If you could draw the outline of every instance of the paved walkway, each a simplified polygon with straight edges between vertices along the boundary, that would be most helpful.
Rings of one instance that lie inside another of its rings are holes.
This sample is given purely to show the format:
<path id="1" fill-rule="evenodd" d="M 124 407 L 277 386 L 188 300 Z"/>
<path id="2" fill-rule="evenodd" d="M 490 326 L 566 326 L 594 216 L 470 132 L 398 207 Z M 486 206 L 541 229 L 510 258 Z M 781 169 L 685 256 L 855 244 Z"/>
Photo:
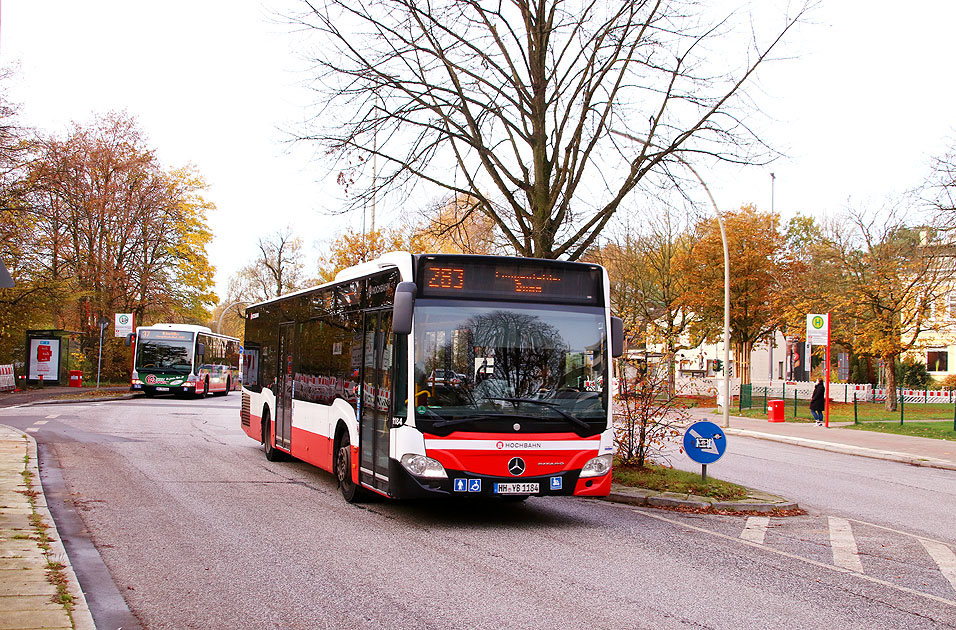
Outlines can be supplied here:
<path id="1" fill-rule="evenodd" d="M 0 630 L 36 628 L 66 628 L 93 629 L 94 624 L 81 590 L 46 504 L 40 483 L 36 443 L 32 437 L 8 426 L 0 425 Z M 70 611 L 59 602 L 60 594 L 50 577 L 64 579 L 66 591 L 73 597 Z M 58 574 L 51 573 L 49 566 L 56 563 L 62 567 Z M 40 531 L 34 526 L 37 521 L 48 527 Z M 48 540 L 43 549 L 42 531 Z"/>
<path id="2" fill-rule="evenodd" d="M 951 441 L 840 428 L 853 423 L 831 423 L 829 428 L 810 423 L 778 422 L 771 423 L 764 419 L 730 416 L 730 430 L 724 429 L 728 434 L 782 442 L 812 448 L 942 469 L 956 470 L 956 441 Z M 711 409 L 690 409 L 693 420 L 707 420 L 722 425 L 722 416 Z"/>

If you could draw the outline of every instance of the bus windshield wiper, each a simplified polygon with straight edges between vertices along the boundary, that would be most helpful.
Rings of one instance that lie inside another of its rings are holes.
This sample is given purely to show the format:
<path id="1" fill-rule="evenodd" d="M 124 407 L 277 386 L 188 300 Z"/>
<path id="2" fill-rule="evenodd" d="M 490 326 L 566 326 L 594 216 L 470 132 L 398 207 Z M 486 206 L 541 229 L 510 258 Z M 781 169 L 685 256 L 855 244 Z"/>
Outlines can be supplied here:
<path id="1" fill-rule="evenodd" d="M 432 419 L 437 421 L 432 426 L 433 429 L 441 429 L 470 423 L 477 420 L 484 420 L 497 418 L 502 416 L 484 414 L 452 419 L 448 419 L 433 411 L 426 406 L 424 409 L 426 414 Z"/>
<path id="2" fill-rule="evenodd" d="M 502 397 L 498 398 L 488 398 L 491 400 L 499 400 L 516 404 L 521 403 L 534 404 L 550 408 L 580 430 L 575 432 L 585 438 L 584 432 L 588 435 L 594 435 L 594 428 L 586 422 L 560 408 L 558 403 L 537 399 L 516 397 Z"/>

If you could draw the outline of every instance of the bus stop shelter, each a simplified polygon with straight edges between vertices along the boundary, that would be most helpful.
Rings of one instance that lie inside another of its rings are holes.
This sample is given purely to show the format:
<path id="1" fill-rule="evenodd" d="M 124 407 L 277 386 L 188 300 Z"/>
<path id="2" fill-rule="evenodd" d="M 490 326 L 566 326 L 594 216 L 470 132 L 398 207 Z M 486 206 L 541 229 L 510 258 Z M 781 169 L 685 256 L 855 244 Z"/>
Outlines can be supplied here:
<path id="1" fill-rule="evenodd" d="M 68 385 L 71 352 L 78 350 L 78 332 L 59 329 L 52 330 L 26 330 L 26 342 L 25 346 L 26 354 L 24 367 L 27 384 L 36 384 L 40 383 L 58 385 Z"/>

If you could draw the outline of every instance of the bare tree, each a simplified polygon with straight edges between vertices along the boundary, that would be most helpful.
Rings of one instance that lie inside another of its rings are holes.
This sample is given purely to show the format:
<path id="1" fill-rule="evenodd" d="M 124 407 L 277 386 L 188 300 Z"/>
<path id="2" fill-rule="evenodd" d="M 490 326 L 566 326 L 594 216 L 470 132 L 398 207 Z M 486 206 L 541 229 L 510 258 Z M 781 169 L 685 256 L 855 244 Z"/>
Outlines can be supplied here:
<path id="1" fill-rule="evenodd" d="M 291 227 L 288 226 L 258 241 L 259 254 L 254 261 L 243 267 L 231 277 L 228 290 L 229 302 L 240 301 L 251 303 L 271 299 L 302 288 L 307 281 L 303 276 L 302 243 L 298 237 L 293 236 Z"/>
<path id="2" fill-rule="evenodd" d="M 928 191 L 930 204 L 936 209 L 938 216 L 945 228 L 951 230 L 956 228 L 956 147 L 942 157 L 935 159 L 931 176 L 924 189 Z"/>
<path id="3" fill-rule="evenodd" d="M 387 192 L 405 195 L 416 184 L 433 185 L 477 200 L 477 209 L 491 219 L 519 256 L 577 259 L 588 249 L 628 195 L 637 189 L 655 190 L 700 157 L 742 163 L 761 163 L 772 155 L 741 115 L 749 103 L 741 90 L 806 10 L 804 6 L 765 42 L 745 27 L 747 42 L 734 48 L 732 40 L 745 14 L 710 18 L 702 7 L 679 0 L 640 0 L 629 2 L 595 2 L 591 0 L 451 0 L 301 1 L 307 10 L 292 19 L 298 27 L 314 31 L 320 40 L 310 64 L 318 69 L 317 86 L 323 104 L 300 139 L 317 142 L 338 159 L 339 178 L 358 207 Z M 618 145 L 620 134 L 642 139 L 643 145 Z M 365 177 L 374 167 L 376 178 Z"/>

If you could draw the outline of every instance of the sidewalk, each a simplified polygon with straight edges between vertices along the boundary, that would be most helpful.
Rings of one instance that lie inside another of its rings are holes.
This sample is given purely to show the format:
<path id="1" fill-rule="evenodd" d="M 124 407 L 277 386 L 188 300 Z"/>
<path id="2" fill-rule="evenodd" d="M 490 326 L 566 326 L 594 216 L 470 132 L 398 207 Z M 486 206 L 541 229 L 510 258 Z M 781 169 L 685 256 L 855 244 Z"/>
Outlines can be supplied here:
<path id="1" fill-rule="evenodd" d="M 117 397 L 117 393 L 128 393 L 131 398 L 133 395 L 128 384 L 123 386 L 102 386 L 99 390 L 89 387 L 76 388 L 67 386 L 51 386 L 27 389 L 19 391 L 0 392 L 0 407 L 7 407 L 45 403 L 63 403 L 92 402 L 97 400 L 96 392 L 102 392 L 109 401 L 123 397 Z"/>
<path id="2" fill-rule="evenodd" d="M 46 504 L 40 483 L 36 442 L 32 437 L 8 426 L 0 425 L 0 629 L 53 628 L 76 628 L 87 630 L 95 627 L 84 597 Z M 59 602 L 63 597 L 72 597 L 71 611 Z M 64 585 L 58 591 L 57 580 Z"/>
<path id="3" fill-rule="evenodd" d="M 829 429 L 812 423 L 778 422 L 771 423 L 764 419 L 749 418 L 731 415 L 729 429 L 725 429 L 726 434 L 774 441 L 835 452 L 948 470 L 956 470 L 956 441 L 952 441 L 839 428 L 853 423 L 831 423 Z M 722 426 L 722 416 L 712 409 L 689 409 L 693 421 L 706 420 Z"/>

